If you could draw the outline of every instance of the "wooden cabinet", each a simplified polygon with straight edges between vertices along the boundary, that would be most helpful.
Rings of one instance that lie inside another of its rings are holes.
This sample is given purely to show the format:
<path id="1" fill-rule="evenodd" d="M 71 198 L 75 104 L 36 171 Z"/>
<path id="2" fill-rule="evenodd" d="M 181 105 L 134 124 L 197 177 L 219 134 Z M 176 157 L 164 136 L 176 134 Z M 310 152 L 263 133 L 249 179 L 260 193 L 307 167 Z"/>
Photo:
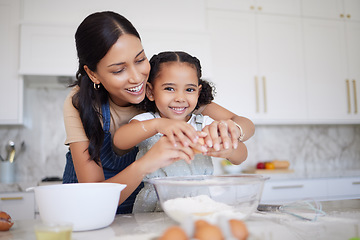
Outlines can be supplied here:
<path id="1" fill-rule="evenodd" d="M 337 15 L 337 19 L 325 19 L 324 13 L 316 18 L 312 16 L 316 11 L 309 13 L 313 6 L 322 1 L 311 1 L 311 4 L 305 1 L 302 3 L 310 5 L 304 8 L 304 12 L 305 16 L 311 16 L 303 19 L 305 58 L 305 67 L 309 107 L 309 117 L 312 121 L 321 123 L 325 122 L 332 123 L 360 123 L 360 117 L 358 104 L 359 98 L 359 92 L 357 88 L 360 82 L 360 22 Z M 339 6 L 340 9 L 348 3 L 354 1 L 330 1 L 331 3 L 326 16 L 331 16 L 335 15 L 335 6 Z M 360 11 L 360 4 L 356 7 Z"/>
<path id="2" fill-rule="evenodd" d="M 213 65 L 214 82 L 217 89 L 216 102 L 238 114 L 251 118 L 256 123 L 276 123 L 304 121 L 306 117 L 306 97 L 302 57 L 303 53 L 301 39 L 301 21 L 299 17 L 283 16 L 242 12 L 238 11 L 208 10 L 209 29 L 211 33 Z"/>
<path id="3" fill-rule="evenodd" d="M 0 68 L 1 72 L 0 83 L 0 124 L 21 124 L 23 120 L 22 110 L 23 106 L 23 79 L 18 75 L 19 57 L 19 32 L 20 10 L 20 0 L 0 0 L 0 30 L 1 34 L 0 41 Z"/>
<path id="4" fill-rule="evenodd" d="M 35 219 L 35 200 L 34 193 L 32 192 L 10 192 L 8 193 L 0 193 L 0 210 L 7 212 L 11 217 L 14 220 Z"/>

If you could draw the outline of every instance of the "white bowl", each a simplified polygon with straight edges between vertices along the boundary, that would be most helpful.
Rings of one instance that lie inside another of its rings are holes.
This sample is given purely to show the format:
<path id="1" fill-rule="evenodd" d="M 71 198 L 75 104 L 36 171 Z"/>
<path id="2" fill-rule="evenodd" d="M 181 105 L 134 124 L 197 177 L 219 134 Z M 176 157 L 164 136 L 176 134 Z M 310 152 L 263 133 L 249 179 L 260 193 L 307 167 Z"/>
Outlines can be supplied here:
<path id="1" fill-rule="evenodd" d="M 40 186 L 32 188 L 35 192 L 35 198 L 38 206 L 41 219 L 43 222 L 56 223 L 69 222 L 73 224 L 73 231 L 84 231 L 102 228 L 110 225 L 113 221 L 115 217 L 121 191 L 127 186 L 123 184 L 109 183 L 75 183 L 73 184 L 61 184 Z"/>
<path id="2" fill-rule="evenodd" d="M 204 219 L 210 221 L 216 221 L 216 219 L 223 216 L 243 220 L 247 218 L 256 210 L 261 198 L 264 182 L 267 178 L 260 175 L 245 175 L 198 176 L 174 177 L 155 178 L 148 180 L 154 184 L 156 191 L 162 207 L 166 214 L 174 220 L 181 223 L 190 219 Z"/>

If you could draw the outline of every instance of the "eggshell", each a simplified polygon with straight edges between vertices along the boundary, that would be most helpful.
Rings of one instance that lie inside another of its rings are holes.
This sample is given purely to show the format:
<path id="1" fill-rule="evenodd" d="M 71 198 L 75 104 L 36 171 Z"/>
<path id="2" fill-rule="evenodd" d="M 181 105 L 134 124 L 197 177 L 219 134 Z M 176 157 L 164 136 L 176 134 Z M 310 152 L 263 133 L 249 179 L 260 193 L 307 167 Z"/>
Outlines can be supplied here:
<path id="1" fill-rule="evenodd" d="M 240 220 L 232 219 L 228 221 L 230 222 L 229 223 L 231 231 L 234 237 L 239 240 L 246 240 L 248 237 L 249 233 L 247 228 L 244 222 Z"/>
<path id="2" fill-rule="evenodd" d="M 200 138 L 202 137 L 198 138 L 198 143 L 201 145 L 205 145 L 205 142 L 204 138 Z M 195 154 L 201 154 L 202 152 L 194 148 L 192 148 Z"/>
<path id="3" fill-rule="evenodd" d="M 12 221 L 11 217 L 6 212 L 0 211 L 0 231 L 7 231 L 12 227 L 14 223 Z"/>
<path id="4" fill-rule="evenodd" d="M 194 238 L 200 240 L 222 240 L 225 238 L 224 237 L 219 227 L 218 227 L 214 225 L 210 224 L 203 220 L 199 220 L 195 222 L 195 229 Z"/>
<path id="5" fill-rule="evenodd" d="M 188 240 L 188 238 L 184 230 L 178 226 L 172 226 L 174 227 L 169 227 L 163 234 L 159 239 L 160 240 Z"/>

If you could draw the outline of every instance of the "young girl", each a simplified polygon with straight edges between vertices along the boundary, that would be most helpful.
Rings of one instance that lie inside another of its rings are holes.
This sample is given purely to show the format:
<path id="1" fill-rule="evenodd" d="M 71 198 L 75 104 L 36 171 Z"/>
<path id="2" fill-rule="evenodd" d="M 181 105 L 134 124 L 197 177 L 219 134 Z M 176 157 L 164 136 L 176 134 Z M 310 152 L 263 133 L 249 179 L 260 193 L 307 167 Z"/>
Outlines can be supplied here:
<path id="1" fill-rule="evenodd" d="M 193 128 L 193 130 L 201 131 L 206 126 L 214 121 L 209 117 L 194 113 L 199 107 L 210 103 L 213 99 L 213 89 L 208 82 L 201 79 L 201 67 L 198 59 L 184 52 L 163 52 L 152 57 L 150 61 L 151 69 L 147 85 L 146 96 L 145 100 L 139 104 L 139 108 L 148 112 L 136 116 L 130 120 L 130 123 L 119 128 L 114 135 L 114 145 L 121 149 L 126 149 L 137 145 L 139 149 L 136 159 L 138 159 L 145 155 L 156 142 L 164 135 L 159 133 L 155 129 L 164 129 L 171 128 L 174 133 L 173 135 L 187 138 L 181 134 L 186 132 L 184 128 Z M 133 212 L 149 212 L 161 210 L 154 188 L 152 184 L 147 183 L 147 179 L 155 177 L 196 175 L 209 175 L 213 173 L 212 157 L 200 154 L 197 154 L 191 162 L 181 160 L 147 175 L 144 179 L 145 186 L 136 197 Z M 239 164 L 247 158 L 247 150 L 244 144 L 240 143 L 237 149 L 232 150 L 228 158 L 235 164 Z M 176 130 L 176 126 L 183 130 Z M 204 136 L 199 133 L 199 137 Z M 188 144 L 192 144 L 189 140 Z"/>

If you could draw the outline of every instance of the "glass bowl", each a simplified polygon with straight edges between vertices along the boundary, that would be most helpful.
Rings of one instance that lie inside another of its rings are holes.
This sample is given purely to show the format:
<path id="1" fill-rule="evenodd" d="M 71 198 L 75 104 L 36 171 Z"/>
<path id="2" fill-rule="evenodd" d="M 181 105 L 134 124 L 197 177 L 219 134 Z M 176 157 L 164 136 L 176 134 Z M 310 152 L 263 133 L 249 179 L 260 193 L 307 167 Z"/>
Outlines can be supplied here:
<path id="1" fill-rule="evenodd" d="M 248 174 L 242 174 L 240 175 L 227 175 L 205 176 L 201 175 L 197 176 L 175 177 L 154 178 L 149 180 L 150 183 L 154 184 L 159 200 L 164 211 L 170 218 L 180 223 L 190 219 L 194 220 L 201 219 L 212 221 L 222 216 L 243 220 L 247 218 L 256 210 L 261 198 L 264 182 L 268 178 L 260 175 Z"/>

